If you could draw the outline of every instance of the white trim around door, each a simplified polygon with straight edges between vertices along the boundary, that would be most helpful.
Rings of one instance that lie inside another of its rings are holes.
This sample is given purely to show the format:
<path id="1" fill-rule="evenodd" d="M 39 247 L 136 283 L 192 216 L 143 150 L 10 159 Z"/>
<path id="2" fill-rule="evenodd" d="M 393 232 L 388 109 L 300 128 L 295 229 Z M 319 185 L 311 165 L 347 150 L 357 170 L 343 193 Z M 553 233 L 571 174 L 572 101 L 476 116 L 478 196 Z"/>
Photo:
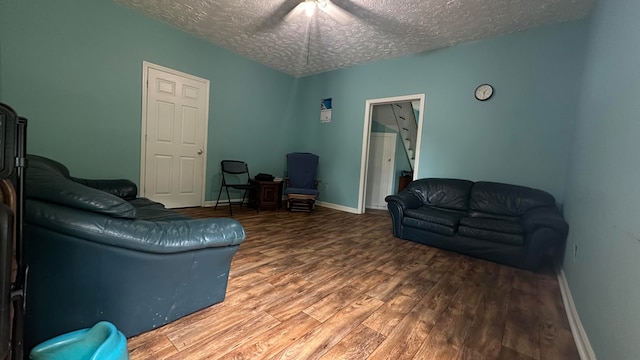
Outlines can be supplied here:
<path id="1" fill-rule="evenodd" d="M 416 143 L 415 164 L 413 171 L 414 179 L 417 177 L 420 161 L 420 154 L 425 103 L 425 94 L 415 94 L 413 95 L 408 95 L 384 98 L 372 99 L 366 100 L 365 107 L 361 161 L 360 182 L 359 186 L 358 213 L 361 214 L 365 213 L 366 181 L 368 167 L 370 132 L 371 134 L 371 126 L 373 111 L 373 106 L 401 102 L 406 102 L 419 101 L 419 107 L 418 126 L 417 131 L 418 135 Z"/>

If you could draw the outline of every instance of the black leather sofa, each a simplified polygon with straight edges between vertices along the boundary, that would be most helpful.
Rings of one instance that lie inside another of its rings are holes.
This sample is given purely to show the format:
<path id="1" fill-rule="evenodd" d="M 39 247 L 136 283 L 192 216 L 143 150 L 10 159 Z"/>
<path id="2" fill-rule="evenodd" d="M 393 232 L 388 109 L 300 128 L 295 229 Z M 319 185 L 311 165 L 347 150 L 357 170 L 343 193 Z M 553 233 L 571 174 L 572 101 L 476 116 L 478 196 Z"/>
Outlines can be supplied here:
<path id="1" fill-rule="evenodd" d="M 548 258 L 564 248 L 568 227 L 556 206 L 554 197 L 548 193 L 541 190 L 515 185 L 491 182 L 475 182 L 458 179 L 427 178 L 413 181 L 399 194 L 387 196 L 385 199 L 392 218 L 393 234 L 397 237 L 524 269 L 537 270 Z"/>
<path id="2" fill-rule="evenodd" d="M 24 253 L 28 271 L 25 323 L 25 347 L 27 351 L 39 343 L 58 335 L 82 328 L 89 328 L 102 319 L 111 322 L 128 337 L 147 331 L 224 300 L 231 260 L 245 236 L 244 228 L 235 220 L 227 218 L 192 219 L 148 199 L 138 198 L 136 185 L 129 180 L 90 180 L 71 177 L 65 166 L 47 158 L 30 155 L 26 171 L 24 233 Z"/>

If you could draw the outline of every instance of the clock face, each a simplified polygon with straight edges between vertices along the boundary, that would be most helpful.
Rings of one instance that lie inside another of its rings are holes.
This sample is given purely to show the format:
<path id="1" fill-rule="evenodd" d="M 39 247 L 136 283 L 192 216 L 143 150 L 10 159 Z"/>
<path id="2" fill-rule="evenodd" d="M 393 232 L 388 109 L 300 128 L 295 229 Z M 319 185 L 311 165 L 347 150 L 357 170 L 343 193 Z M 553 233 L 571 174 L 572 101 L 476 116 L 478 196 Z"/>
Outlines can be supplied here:
<path id="1" fill-rule="evenodd" d="M 491 85 L 487 84 L 482 84 L 476 88 L 475 95 L 476 99 L 483 101 L 487 100 L 492 97 L 493 93 L 493 88 Z"/>

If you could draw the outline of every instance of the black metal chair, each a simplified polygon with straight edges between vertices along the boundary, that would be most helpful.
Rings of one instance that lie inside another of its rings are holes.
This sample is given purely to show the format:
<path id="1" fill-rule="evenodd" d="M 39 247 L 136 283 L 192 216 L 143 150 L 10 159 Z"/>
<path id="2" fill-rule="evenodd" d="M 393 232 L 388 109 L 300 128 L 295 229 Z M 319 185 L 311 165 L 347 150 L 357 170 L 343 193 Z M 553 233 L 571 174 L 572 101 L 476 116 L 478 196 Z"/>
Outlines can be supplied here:
<path id="1" fill-rule="evenodd" d="M 221 163 L 222 180 L 217 200 L 214 209 L 217 209 L 217 205 L 220 204 L 220 198 L 223 187 L 226 191 L 230 214 L 232 217 L 232 204 L 239 204 L 241 208 L 249 191 L 253 191 L 253 186 L 250 181 L 251 178 L 249 174 L 248 166 L 244 161 L 230 160 L 223 160 Z M 229 192 L 229 188 L 237 190 L 244 190 L 243 196 L 241 201 L 232 201 Z"/>

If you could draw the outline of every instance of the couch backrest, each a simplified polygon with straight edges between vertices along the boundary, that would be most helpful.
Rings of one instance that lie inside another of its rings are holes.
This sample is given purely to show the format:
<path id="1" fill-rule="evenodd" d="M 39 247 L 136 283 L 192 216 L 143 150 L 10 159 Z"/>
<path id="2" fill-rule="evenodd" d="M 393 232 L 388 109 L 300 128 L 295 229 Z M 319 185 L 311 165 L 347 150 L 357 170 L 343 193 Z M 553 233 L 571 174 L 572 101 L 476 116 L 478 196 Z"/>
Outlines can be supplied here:
<path id="1" fill-rule="evenodd" d="M 80 184 L 70 179 L 68 169 L 63 165 L 48 158 L 28 156 L 29 163 L 26 170 L 25 193 L 27 200 L 34 199 L 85 210 L 121 218 L 136 218 L 136 208 L 125 200 L 109 193 Z"/>
<path id="2" fill-rule="evenodd" d="M 61 163 L 51 159 L 39 155 L 27 154 L 28 168 L 48 170 L 54 172 L 58 173 L 67 178 L 70 178 L 70 173 L 67 167 Z"/>
<path id="3" fill-rule="evenodd" d="M 425 205 L 434 206 L 447 209 L 465 211 L 469 209 L 469 195 L 473 182 L 468 180 L 436 178 L 426 178 L 413 181 L 407 186 L 406 190 L 411 192 L 420 198 Z"/>
<path id="4" fill-rule="evenodd" d="M 520 216 L 530 209 L 537 207 L 544 207 L 555 206 L 555 200 L 553 196 L 545 191 L 517 185 L 481 181 L 475 183 L 471 189 L 469 204 L 470 210 L 485 213 L 514 217 Z"/>

